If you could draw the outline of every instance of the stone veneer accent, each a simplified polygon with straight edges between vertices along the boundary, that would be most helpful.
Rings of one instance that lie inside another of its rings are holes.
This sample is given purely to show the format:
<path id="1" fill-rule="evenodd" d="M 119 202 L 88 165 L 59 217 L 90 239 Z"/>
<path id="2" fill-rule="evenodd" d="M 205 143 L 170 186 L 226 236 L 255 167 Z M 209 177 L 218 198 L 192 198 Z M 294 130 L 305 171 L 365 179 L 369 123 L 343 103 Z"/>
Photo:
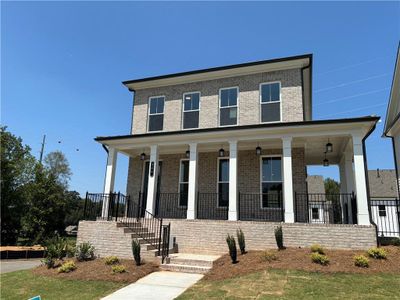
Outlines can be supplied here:
<path id="1" fill-rule="evenodd" d="M 222 254 L 227 252 L 227 247 L 225 239 L 228 233 L 236 235 L 237 228 L 241 228 L 245 234 L 247 250 L 261 250 L 276 247 L 274 232 L 276 226 L 282 225 L 285 247 L 308 247 L 315 242 L 329 249 L 357 249 L 364 250 L 377 245 L 375 227 L 372 226 L 325 224 L 304 224 L 296 223 L 292 224 L 242 221 L 191 220 L 164 219 L 164 224 L 171 223 L 171 236 L 175 239 L 179 253 Z M 130 234 L 124 232 L 123 228 L 116 227 L 116 222 L 98 221 L 80 221 L 79 226 L 77 243 L 88 241 L 96 247 L 96 254 L 102 257 L 113 255 L 123 258 L 132 258 Z"/>

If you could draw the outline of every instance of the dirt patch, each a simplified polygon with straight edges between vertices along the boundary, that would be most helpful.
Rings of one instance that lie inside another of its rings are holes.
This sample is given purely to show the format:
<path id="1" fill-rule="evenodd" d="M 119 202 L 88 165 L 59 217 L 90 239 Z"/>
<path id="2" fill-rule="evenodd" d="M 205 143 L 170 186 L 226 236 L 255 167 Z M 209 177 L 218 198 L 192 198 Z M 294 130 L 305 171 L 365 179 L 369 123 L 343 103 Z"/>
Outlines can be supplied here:
<path id="1" fill-rule="evenodd" d="M 136 266 L 133 260 L 120 260 L 120 263 L 126 267 L 126 273 L 113 274 L 110 265 L 106 265 L 103 259 L 96 259 L 91 261 L 81 262 L 75 261 L 77 269 L 69 273 L 58 273 L 57 268 L 49 269 L 45 266 L 40 266 L 32 270 L 33 274 L 60 278 L 82 280 L 110 281 L 115 282 L 133 283 L 134 282 L 150 273 L 158 270 L 158 266 L 149 262 L 144 262 L 141 266 Z"/>
<path id="2" fill-rule="evenodd" d="M 263 258 L 264 251 L 250 251 L 244 255 L 238 255 L 238 263 L 232 265 L 229 255 L 225 255 L 214 262 L 213 267 L 210 272 L 205 275 L 204 280 L 221 280 L 268 269 L 267 268 L 293 270 L 301 270 L 313 272 L 334 273 L 338 272 L 347 273 L 362 273 L 366 274 L 379 273 L 400 273 L 400 247 L 388 246 L 383 248 L 387 250 L 389 257 L 385 260 L 378 260 L 369 258 L 370 264 L 369 268 L 361 268 L 354 266 L 353 256 L 362 254 L 368 257 L 365 251 L 337 250 L 326 250 L 326 254 L 330 261 L 329 265 L 323 266 L 313 263 L 310 258 L 311 251 L 306 248 L 289 248 L 282 251 L 268 250 L 276 254 L 277 259 L 269 262 Z"/>

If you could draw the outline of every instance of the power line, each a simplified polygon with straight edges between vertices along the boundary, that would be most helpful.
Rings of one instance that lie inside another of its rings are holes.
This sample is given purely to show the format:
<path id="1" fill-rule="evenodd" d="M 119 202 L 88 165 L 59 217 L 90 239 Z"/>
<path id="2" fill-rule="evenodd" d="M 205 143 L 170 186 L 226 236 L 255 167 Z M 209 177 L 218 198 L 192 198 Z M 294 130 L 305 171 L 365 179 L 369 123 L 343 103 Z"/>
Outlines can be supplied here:
<path id="1" fill-rule="evenodd" d="M 373 105 L 351 110 L 339 112 L 332 114 L 330 114 L 322 116 L 320 117 L 325 117 L 334 116 L 340 114 L 352 112 L 358 111 L 371 108 L 383 106 L 387 106 L 386 105 L 385 103 L 380 103 L 382 104 Z"/>
<path id="2" fill-rule="evenodd" d="M 383 91 L 391 89 L 389 88 L 385 88 L 383 89 L 379 89 L 353 95 L 340 98 L 333 99 L 331 100 L 316 104 L 313 106 L 318 106 L 326 104 L 333 103 L 348 99 L 355 98 L 361 96 L 377 93 Z"/>

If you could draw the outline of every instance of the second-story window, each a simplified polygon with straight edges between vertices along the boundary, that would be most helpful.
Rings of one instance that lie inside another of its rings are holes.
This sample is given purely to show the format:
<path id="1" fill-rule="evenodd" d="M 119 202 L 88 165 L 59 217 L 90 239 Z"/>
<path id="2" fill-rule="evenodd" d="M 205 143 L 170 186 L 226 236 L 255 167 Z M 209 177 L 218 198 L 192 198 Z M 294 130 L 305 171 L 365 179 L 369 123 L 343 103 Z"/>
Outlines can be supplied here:
<path id="1" fill-rule="evenodd" d="M 219 98 L 220 111 L 219 114 L 219 126 L 226 126 L 237 125 L 238 95 L 238 87 L 233 87 L 231 88 L 226 88 L 220 89 Z"/>
<path id="2" fill-rule="evenodd" d="M 200 97 L 200 93 L 198 92 L 194 92 L 192 93 L 185 93 L 183 96 L 183 121 L 182 125 L 183 129 L 199 128 L 199 113 Z"/>
<path id="3" fill-rule="evenodd" d="M 275 82 L 273 83 L 266 83 L 260 85 L 261 121 L 262 123 L 269 122 L 276 122 L 281 121 L 281 110 L 280 87 L 280 82 Z"/>
<path id="4" fill-rule="evenodd" d="M 162 131 L 163 129 L 164 107 L 165 96 L 158 96 L 156 97 L 150 97 L 149 100 L 149 114 L 148 127 L 148 131 Z"/>

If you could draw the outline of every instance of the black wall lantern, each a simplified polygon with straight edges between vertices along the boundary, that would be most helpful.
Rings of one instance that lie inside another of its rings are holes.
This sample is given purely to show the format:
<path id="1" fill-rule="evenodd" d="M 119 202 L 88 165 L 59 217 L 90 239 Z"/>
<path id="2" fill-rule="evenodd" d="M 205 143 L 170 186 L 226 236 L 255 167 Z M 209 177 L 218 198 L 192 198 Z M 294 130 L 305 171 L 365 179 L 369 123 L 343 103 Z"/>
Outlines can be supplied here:
<path id="1" fill-rule="evenodd" d="M 261 155 L 262 148 L 259 146 L 257 146 L 256 149 L 256 155 L 259 155 L 257 156 Z"/>
<path id="2" fill-rule="evenodd" d="M 329 138 L 328 140 L 328 143 L 326 145 L 326 153 L 329 153 L 333 152 L 333 147 L 332 143 L 329 142 Z"/>
<path id="3" fill-rule="evenodd" d="M 225 152 L 223 148 L 222 147 L 219 151 L 219 157 L 224 157 L 225 156 Z"/>
<path id="4" fill-rule="evenodd" d="M 185 152 L 186 158 L 188 158 L 190 157 L 190 150 L 188 150 Z"/>
<path id="5" fill-rule="evenodd" d="M 140 156 L 140 160 L 144 161 L 146 157 L 146 154 L 145 153 L 141 153 Z"/>

